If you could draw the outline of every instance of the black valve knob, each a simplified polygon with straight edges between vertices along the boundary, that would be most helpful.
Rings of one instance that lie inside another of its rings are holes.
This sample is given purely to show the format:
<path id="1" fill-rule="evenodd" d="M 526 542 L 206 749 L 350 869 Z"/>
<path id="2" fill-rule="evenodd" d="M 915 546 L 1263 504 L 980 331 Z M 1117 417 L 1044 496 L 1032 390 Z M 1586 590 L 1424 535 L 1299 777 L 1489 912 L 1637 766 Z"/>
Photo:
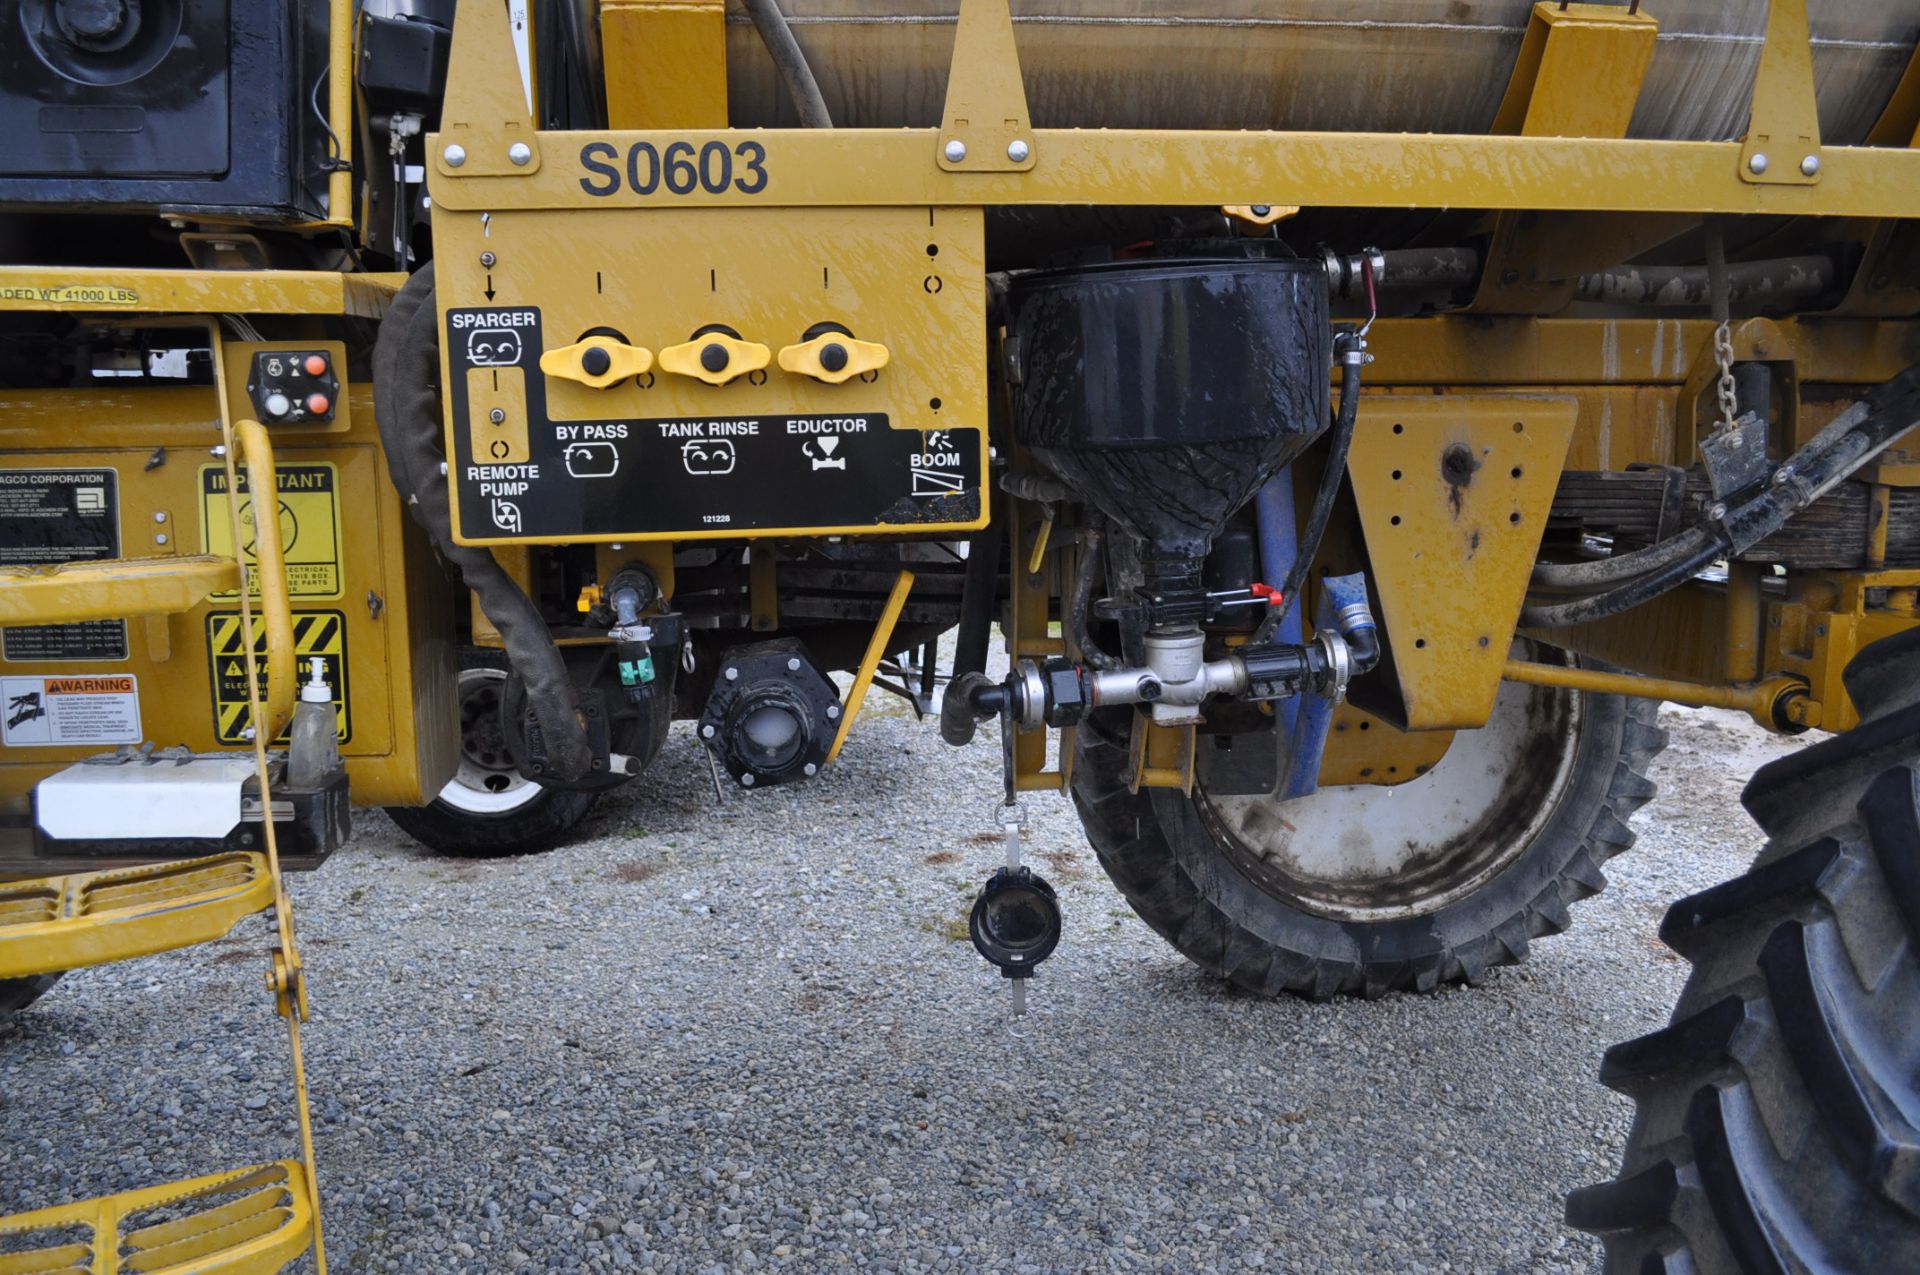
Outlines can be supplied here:
<path id="1" fill-rule="evenodd" d="M 581 356 L 581 369 L 590 376 L 602 376 L 611 368 L 611 357 L 606 349 L 595 346 L 584 351 Z"/>
<path id="2" fill-rule="evenodd" d="M 849 354 L 845 346 L 838 343 L 831 343 L 821 348 L 818 357 L 821 366 L 830 372 L 838 372 L 845 368 L 848 362 Z"/>
<path id="3" fill-rule="evenodd" d="M 704 346 L 700 353 L 700 363 L 707 371 L 716 373 L 725 369 L 730 361 L 729 351 L 722 344 L 715 342 Z"/>

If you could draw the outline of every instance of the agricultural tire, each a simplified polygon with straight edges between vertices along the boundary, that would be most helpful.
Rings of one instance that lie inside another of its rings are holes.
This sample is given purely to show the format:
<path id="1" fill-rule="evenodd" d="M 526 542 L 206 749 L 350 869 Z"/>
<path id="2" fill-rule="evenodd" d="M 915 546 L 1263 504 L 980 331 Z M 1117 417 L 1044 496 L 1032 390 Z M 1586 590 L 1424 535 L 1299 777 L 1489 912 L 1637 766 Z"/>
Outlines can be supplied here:
<path id="1" fill-rule="evenodd" d="M 455 776 L 426 807 L 387 807 L 387 813 L 402 830 L 435 852 L 458 857 L 491 857 L 530 853 L 551 849 L 592 810 L 598 794 L 544 787 L 521 776 L 515 768 L 499 726 L 499 709 L 510 666 L 504 651 L 469 646 L 461 649 L 458 690 L 461 718 L 460 763 Z"/>
<path id="2" fill-rule="evenodd" d="M 1258 994 L 1380 995 L 1392 990 L 1431 991 L 1445 983 L 1476 982 L 1492 967 L 1524 960 L 1531 939 L 1567 928 L 1570 904 L 1605 887 L 1600 865 L 1633 843 L 1627 818 L 1654 794 L 1646 767 L 1666 742 L 1652 702 L 1507 683 L 1485 728 L 1459 732 L 1447 753 L 1424 774 L 1397 787 L 1341 786 L 1283 802 L 1269 796 L 1212 799 L 1200 783 L 1191 797 L 1171 788 L 1128 792 L 1127 717 L 1120 713 L 1081 726 L 1072 786 L 1075 803 L 1100 863 L 1139 916 L 1196 965 Z"/>
<path id="3" fill-rule="evenodd" d="M 21 978 L 0 980 L 0 1020 L 31 1005 L 58 981 L 60 974 L 53 974 Z"/>
<path id="4" fill-rule="evenodd" d="M 1600 1073 L 1603 1083 L 1635 1100 L 1636 1113 L 1618 1178 L 1569 1197 L 1567 1222 L 1603 1238 L 1607 1272 L 1706 1275 L 1920 1271 L 1920 973 L 1920 629 L 1869 646 L 1845 674 L 1863 725 L 1759 769 L 1742 799 L 1770 837 L 1767 847 L 1747 874 L 1674 904 L 1660 936 L 1693 966 L 1668 1027 L 1609 1050 Z"/>

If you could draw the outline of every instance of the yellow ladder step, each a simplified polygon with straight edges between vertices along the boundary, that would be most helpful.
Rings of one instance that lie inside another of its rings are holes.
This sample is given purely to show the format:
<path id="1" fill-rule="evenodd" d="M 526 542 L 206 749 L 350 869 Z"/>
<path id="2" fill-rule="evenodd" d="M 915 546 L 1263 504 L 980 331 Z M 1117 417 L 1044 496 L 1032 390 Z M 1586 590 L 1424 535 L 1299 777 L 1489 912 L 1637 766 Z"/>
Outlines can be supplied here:
<path id="1" fill-rule="evenodd" d="M 126 616 L 186 612 L 214 593 L 237 590 L 240 570 L 235 559 L 210 555 L 181 556 L 75 562 L 49 566 L 0 566 L 0 625 L 30 625 L 118 619 Z"/>
<path id="2" fill-rule="evenodd" d="M 20 978 L 124 960 L 212 941 L 226 935 L 240 919 L 273 906 L 273 882 L 264 854 L 231 851 L 200 859 L 0 884 L 0 979 Z M 0 1275 L 10 1270 L 0 1261 Z"/>
<path id="3" fill-rule="evenodd" d="M 0 1275 L 240 1275 L 272 1275 L 309 1249 L 314 1223 L 306 1172 L 299 1162 L 281 1161 L 0 1218 Z"/>

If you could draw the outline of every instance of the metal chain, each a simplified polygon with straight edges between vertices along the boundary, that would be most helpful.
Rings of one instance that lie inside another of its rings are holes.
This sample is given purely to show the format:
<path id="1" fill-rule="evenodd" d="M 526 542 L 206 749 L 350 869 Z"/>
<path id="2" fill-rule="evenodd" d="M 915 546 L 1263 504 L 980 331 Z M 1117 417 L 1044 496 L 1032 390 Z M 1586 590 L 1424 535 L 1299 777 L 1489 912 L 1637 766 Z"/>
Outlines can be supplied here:
<path id="1" fill-rule="evenodd" d="M 1716 390 L 1719 408 L 1721 429 L 1732 429 L 1737 409 L 1736 387 L 1732 369 L 1734 357 L 1730 323 L 1723 320 L 1716 328 L 1714 336 L 1714 353 L 1719 372 Z"/>

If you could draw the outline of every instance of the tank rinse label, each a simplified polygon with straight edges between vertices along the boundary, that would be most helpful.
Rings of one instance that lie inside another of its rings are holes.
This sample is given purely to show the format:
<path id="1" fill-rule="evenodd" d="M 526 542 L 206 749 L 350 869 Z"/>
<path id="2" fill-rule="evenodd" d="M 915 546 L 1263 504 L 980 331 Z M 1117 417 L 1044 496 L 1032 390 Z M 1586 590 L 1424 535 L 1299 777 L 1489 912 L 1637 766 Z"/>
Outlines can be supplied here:
<path id="1" fill-rule="evenodd" d="M 142 737 L 136 677 L 129 675 L 98 676 L 0 677 L 0 740 L 8 746 L 64 746 L 139 743 Z"/>
<path id="2" fill-rule="evenodd" d="M 0 469 L 0 565 L 46 565 L 112 559 L 120 554 L 120 510 L 116 469 L 83 467 L 68 469 Z M 129 657 L 126 621 L 112 620 L 0 628 L 0 657 L 9 662 L 123 661 Z"/>
<path id="3" fill-rule="evenodd" d="M 981 508 L 982 437 L 975 427 L 926 430 L 893 429 L 886 412 L 774 413 L 571 421 L 548 420 L 545 377 L 537 370 L 543 343 L 539 310 L 509 305 L 448 311 L 446 322 L 461 534 L 468 539 L 608 536 L 732 530 L 846 528 L 974 522 Z M 503 464 L 474 453 L 486 426 L 468 420 L 468 369 L 520 367 L 526 376 L 527 459 Z"/>

